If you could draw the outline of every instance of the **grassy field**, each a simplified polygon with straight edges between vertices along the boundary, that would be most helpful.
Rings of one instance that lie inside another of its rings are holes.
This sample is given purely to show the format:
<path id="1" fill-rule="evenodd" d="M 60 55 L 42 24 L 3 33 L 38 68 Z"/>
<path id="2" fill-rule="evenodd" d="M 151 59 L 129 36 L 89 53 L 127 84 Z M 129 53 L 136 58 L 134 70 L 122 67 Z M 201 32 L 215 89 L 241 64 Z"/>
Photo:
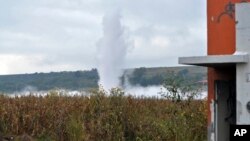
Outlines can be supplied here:
<path id="1" fill-rule="evenodd" d="M 142 98 L 135 98 L 128 96 L 124 96 L 124 92 L 118 89 L 113 89 L 108 96 L 104 96 L 108 93 L 104 91 L 92 91 L 92 96 L 86 97 L 74 96 L 76 97 L 60 96 L 55 92 L 51 92 L 48 96 L 42 97 L 29 96 L 12 98 L 5 96 L 0 96 L 0 140 L 4 137 L 13 136 L 15 140 L 26 141 L 30 140 L 45 141 L 202 141 L 206 139 L 206 101 L 200 100 L 174 102 L 164 99 Z"/>

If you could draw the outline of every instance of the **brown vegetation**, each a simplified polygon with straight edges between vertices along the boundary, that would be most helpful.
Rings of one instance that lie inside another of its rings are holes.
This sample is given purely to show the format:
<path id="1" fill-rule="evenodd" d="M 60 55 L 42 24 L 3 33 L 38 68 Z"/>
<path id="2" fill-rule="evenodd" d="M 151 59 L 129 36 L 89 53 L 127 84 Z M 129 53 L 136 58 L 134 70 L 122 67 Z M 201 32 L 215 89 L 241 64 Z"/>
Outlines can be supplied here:
<path id="1" fill-rule="evenodd" d="M 25 141 L 41 140 L 51 141 L 101 141 L 143 141 L 147 140 L 162 141 L 198 141 L 205 140 L 206 136 L 206 106 L 205 101 L 199 100 L 175 102 L 164 99 L 140 98 L 126 97 L 122 91 L 115 89 L 109 93 L 109 97 L 105 96 L 107 92 L 101 91 L 93 91 L 91 97 L 78 97 L 58 96 L 58 94 L 53 92 L 49 95 L 45 97 L 28 96 L 11 98 L 4 96 L 0 96 L 0 141 L 6 135 L 17 135 L 16 140 Z"/>

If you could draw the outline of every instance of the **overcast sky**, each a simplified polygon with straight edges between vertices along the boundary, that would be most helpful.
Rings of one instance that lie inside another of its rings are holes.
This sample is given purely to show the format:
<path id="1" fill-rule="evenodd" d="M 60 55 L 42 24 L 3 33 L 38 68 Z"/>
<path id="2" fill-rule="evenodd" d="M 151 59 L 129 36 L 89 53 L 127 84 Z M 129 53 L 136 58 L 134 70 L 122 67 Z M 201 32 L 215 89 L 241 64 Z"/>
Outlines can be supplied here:
<path id="1" fill-rule="evenodd" d="M 125 28 L 126 35 L 132 43 L 127 48 L 127 53 L 125 63 L 125 68 L 142 67 L 178 66 L 178 56 L 185 56 L 202 55 L 206 54 L 206 0 L 180 0 L 176 1 L 164 0 L 68 0 L 0 0 L 0 74 L 11 74 L 40 72 L 63 71 L 85 70 L 97 67 L 97 43 L 102 36 L 102 18 L 106 13 L 115 9 L 120 9 L 121 13 L 121 21 Z"/>

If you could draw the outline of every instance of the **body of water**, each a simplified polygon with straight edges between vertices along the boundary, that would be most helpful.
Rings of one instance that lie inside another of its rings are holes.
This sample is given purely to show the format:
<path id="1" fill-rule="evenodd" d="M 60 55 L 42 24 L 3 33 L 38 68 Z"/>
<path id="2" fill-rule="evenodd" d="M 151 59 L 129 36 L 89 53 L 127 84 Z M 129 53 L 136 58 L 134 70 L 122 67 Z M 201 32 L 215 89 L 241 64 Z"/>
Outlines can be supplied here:
<path id="1" fill-rule="evenodd" d="M 130 95 L 136 97 L 149 97 L 162 98 L 162 95 L 159 93 L 162 92 L 166 92 L 166 90 L 161 86 L 152 86 L 146 87 L 136 86 L 132 86 L 124 89 L 125 93 L 126 96 Z M 89 96 L 89 92 L 82 90 L 84 91 L 72 91 L 60 89 L 56 90 L 46 91 L 25 91 L 17 92 L 9 94 L 8 95 L 12 97 L 19 96 L 26 96 L 30 95 L 39 96 L 45 96 L 54 92 L 55 93 L 62 96 Z M 198 99 L 203 99 L 207 97 L 207 91 L 203 91 L 195 97 Z"/>

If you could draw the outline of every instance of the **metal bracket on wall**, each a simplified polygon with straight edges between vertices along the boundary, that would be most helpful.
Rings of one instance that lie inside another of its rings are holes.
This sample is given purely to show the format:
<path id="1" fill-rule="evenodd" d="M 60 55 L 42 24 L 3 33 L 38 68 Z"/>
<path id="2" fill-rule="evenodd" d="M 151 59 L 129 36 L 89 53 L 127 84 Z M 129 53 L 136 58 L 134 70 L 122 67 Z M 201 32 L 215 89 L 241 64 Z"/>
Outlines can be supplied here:
<path id="1" fill-rule="evenodd" d="M 220 20 L 222 16 L 227 15 L 231 18 L 233 19 L 234 18 L 235 6 L 231 1 L 229 3 L 225 5 L 224 11 L 218 16 L 217 21 L 219 24 L 220 22 Z"/>
<path id="2" fill-rule="evenodd" d="M 235 5 L 235 4 L 230 1 L 229 0 L 228 4 L 226 4 L 223 12 L 218 16 L 217 21 L 219 23 L 220 23 L 221 17 L 225 15 L 227 15 L 232 19 L 234 19 Z M 241 0 L 240 3 L 244 3 L 248 2 L 248 0 Z"/>

